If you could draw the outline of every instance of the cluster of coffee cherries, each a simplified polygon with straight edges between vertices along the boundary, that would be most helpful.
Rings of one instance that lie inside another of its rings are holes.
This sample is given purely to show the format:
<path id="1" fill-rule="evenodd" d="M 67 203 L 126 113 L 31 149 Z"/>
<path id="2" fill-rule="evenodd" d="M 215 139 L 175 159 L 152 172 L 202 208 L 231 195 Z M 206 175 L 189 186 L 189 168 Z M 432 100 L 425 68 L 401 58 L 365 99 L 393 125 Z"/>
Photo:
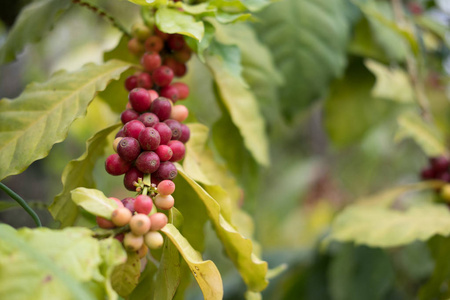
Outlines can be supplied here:
<path id="1" fill-rule="evenodd" d="M 124 175 L 123 182 L 126 189 L 137 192 L 137 196 L 123 199 L 120 207 L 112 214 L 110 224 L 97 217 L 98 226 L 129 226 L 130 230 L 123 238 L 125 248 L 140 252 L 144 244 L 152 249 L 162 245 L 162 236 L 157 232 L 168 222 L 165 214 L 156 212 L 155 207 L 161 210 L 167 210 L 173 207 L 174 199 L 171 195 L 176 186 L 172 181 L 177 175 L 177 170 L 174 164 L 185 157 L 185 143 L 190 139 L 190 129 L 182 122 L 189 116 L 186 106 L 175 103 L 188 97 L 190 88 L 182 82 L 173 82 L 173 78 L 185 75 L 186 63 L 191 56 L 191 51 L 181 35 L 164 33 L 155 28 L 151 29 L 142 25 L 134 28 L 134 38 L 127 44 L 130 52 L 140 57 L 142 69 L 125 80 L 125 88 L 129 93 L 126 108 L 121 115 L 123 126 L 116 135 L 113 145 L 115 153 L 108 156 L 105 162 L 105 168 L 108 173 L 115 176 Z"/>
<path id="2" fill-rule="evenodd" d="M 429 165 L 421 171 L 421 178 L 424 180 L 432 180 L 432 179 L 445 181 L 446 182 L 450 182 L 450 161 L 447 157 L 443 156 L 438 156 L 440 157 L 433 157 L 429 159 Z"/>
<path id="3" fill-rule="evenodd" d="M 156 188 L 150 188 L 149 195 L 140 194 L 136 197 L 129 197 L 122 200 L 111 197 L 117 204 L 118 208 L 113 211 L 110 220 L 99 216 L 95 217 L 100 228 L 108 229 L 123 228 L 125 233 L 116 234 L 115 238 L 122 242 L 125 248 L 129 251 L 136 251 L 141 259 L 148 253 L 148 248 L 152 249 L 156 249 L 161 247 L 163 243 L 163 236 L 157 231 L 164 227 L 168 222 L 168 218 L 164 213 L 155 211 L 154 205 L 161 210 L 167 210 L 174 206 L 174 199 L 172 195 L 175 189 L 175 184 L 169 180 L 163 180 L 158 184 Z"/>

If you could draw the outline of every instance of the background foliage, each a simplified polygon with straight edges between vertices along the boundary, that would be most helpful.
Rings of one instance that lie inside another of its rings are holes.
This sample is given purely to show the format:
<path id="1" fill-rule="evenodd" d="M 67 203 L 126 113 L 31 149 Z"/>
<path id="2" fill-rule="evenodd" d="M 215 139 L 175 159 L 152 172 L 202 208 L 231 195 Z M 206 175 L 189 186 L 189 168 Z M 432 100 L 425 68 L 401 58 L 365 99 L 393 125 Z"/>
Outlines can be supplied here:
<path id="1" fill-rule="evenodd" d="M 450 266 L 448 262 L 450 212 L 435 192 L 444 182 L 420 182 L 419 174 L 430 156 L 446 155 L 450 131 L 449 79 L 450 67 L 449 48 L 450 8 L 446 1 L 317 0 L 247 1 L 196 1 L 177 3 L 185 12 L 175 9 L 172 2 L 158 0 L 155 21 L 164 31 L 183 33 L 197 54 L 189 63 L 187 75 L 182 80 L 192 88 L 188 101 L 191 136 L 185 161 L 178 168 L 176 199 L 180 199 L 170 217 L 173 224 L 164 230 L 168 237 L 160 256 L 162 268 L 147 266 L 138 281 L 139 259 L 125 255 L 118 242 L 108 239 L 97 242 L 85 228 L 71 227 L 62 230 L 14 228 L 34 226 L 30 219 L 4 194 L 0 194 L 0 219 L 3 223 L 0 230 L 0 265 L 8 271 L 0 274 L 0 298 L 24 299 L 31 290 L 20 286 L 40 286 L 39 297 L 95 299 L 125 297 L 138 300 L 144 297 L 202 299 L 202 294 L 221 299 L 220 291 L 214 289 L 220 282 L 201 281 L 192 271 L 196 264 L 223 284 L 223 299 L 445 299 L 449 296 Z M 69 0 L 2 1 L 0 32 L 0 179 L 26 199 L 36 209 L 47 227 L 54 229 L 74 225 L 92 228 L 96 220 L 88 211 L 108 214 L 110 208 L 85 206 L 80 210 L 71 200 L 71 191 L 80 187 L 101 189 L 103 196 L 86 189 L 76 189 L 100 203 L 105 196 L 127 197 L 119 178 L 104 175 L 103 162 L 110 149 L 118 118 L 126 100 L 123 81 L 138 61 L 126 53 L 126 37 L 115 25 L 119 24 L 128 32 L 141 14 L 139 5 L 150 5 L 145 1 L 87 1 L 114 17 L 116 24 Z M 158 282 L 150 290 L 139 283 Z M 80 253 L 75 242 L 85 245 Z"/>

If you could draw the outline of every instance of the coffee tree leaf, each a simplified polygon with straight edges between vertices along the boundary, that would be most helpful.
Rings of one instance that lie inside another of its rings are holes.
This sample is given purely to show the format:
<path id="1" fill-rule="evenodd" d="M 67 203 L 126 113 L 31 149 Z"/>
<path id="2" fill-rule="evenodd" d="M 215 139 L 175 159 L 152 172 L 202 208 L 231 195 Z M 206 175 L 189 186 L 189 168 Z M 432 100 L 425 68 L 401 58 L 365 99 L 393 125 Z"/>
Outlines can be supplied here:
<path id="1" fill-rule="evenodd" d="M 447 152 L 443 135 L 432 123 L 427 123 L 417 114 L 413 112 L 406 112 L 398 117 L 399 130 L 398 130 L 395 138 L 397 142 L 404 140 L 406 138 L 412 138 L 429 157 L 438 156 L 446 154 Z"/>
<path id="2" fill-rule="evenodd" d="M 62 71 L 55 73 L 46 83 L 35 83 L 28 85 L 23 93 L 17 98 L 13 100 L 4 99 L 0 100 L 0 180 L 23 171 L 33 162 L 46 156 L 54 144 L 63 141 L 67 135 L 68 130 L 73 121 L 85 115 L 87 107 L 98 91 L 103 90 L 111 80 L 116 79 L 129 67 L 129 63 L 113 60 L 101 65 L 89 64 L 72 73 Z"/>
<path id="3" fill-rule="evenodd" d="M 92 232 L 84 228 L 69 228 L 62 230 L 52 230 L 47 228 L 31 229 L 25 228 L 16 231 L 8 225 L 0 224 L 0 276 L 0 298 L 13 300 L 28 299 L 42 300 L 55 298 L 62 299 L 98 299 L 99 295 L 94 294 L 88 287 L 88 283 L 97 284 L 105 279 L 99 272 L 99 267 L 102 262 L 99 252 L 99 245 L 97 240 L 91 237 Z"/>
<path id="4" fill-rule="evenodd" d="M 259 164 L 266 166 L 269 164 L 268 142 L 265 130 L 265 124 L 259 109 L 259 106 L 254 95 L 248 88 L 246 84 L 239 75 L 240 71 L 240 66 L 235 57 L 230 57 L 230 51 L 227 56 L 217 55 L 210 55 L 206 57 L 206 62 L 208 66 L 213 74 L 215 83 L 217 87 L 220 99 L 228 111 L 234 124 L 236 125 L 244 141 L 245 146 Z"/>
<path id="5" fill-rule="evenodd" d="M 376 82 L 371 92 L 373 97 L 396 101 L 402 103 L 413 103 L 415 98 L 414 92 L 407 73 L 403 70 L 397 67 L 388 68 L 387 66 L 369 59 L 365 61 L 365 66 L 376 76 Z"/>
<path id="6" fill-rule="evenodd" d="M 87 211 L 96 216 L 100 216 L 109 220 L 111 219 L 112 212 L 118 207 L 117 203 L 113 200 L 108 198 L 100 191 L 95 189 L 91 189 L 79 187 L 70 192 L 72 199 L 75 203 L 83 208 Z"/>
<path id="7" fill-rule="evenodd" d="M 86 142 L 86 152 L 78 158 L 70 162 L 65 168 L 62 175 L 63 190 L 55 198 L 49 209 L 54 219 L 60 221 L 62 227 L 70 226 L 74 223 L 78 214 L 78 210 L 76 205 L 72 200 L 70 192 L 77 187 L 95 188 L 95 182 L 92 174 L 94 169 L 95 163 L 104 153 L 105 148 L 108 143 L 107 136 L 121 125 L 115 124 L 98 132 Z"/>
<path id="8" fill-rule="evenodd" d="M 185 261 L 188 265 L 194 277 L 201 289 L 204 297 L 204 299 L 209 299 L 211 300 L 218 299 L 218 300 L 223 298 L 223 286 L 220 274 L 217 268 L 211 260 L 203 261 L 201 254 L 195 250 L 181 234 L 176 227 L 171 224 L 167 224 L 161 231 L 165 234 L 176 247 Z"/>
<path id="9" fill-rule="evenodd" d="M 162 254 L 159 267 L 156 276 L 154 283 L 152 283 L 154 286 L 154 292 L 153 299 L 169 300 L 173 299 L 181 280 L 181 269 L 180 254 L 178 251 L 176 246 L 169 239 L 165 239 L 164 246 L 163 244 Z"/>
<path id="10" fill-rule="evenodd" d="M 443 185 L 445 183 L 439 182 L 427 182 L 425 183 L 416 184 L 405 186 L 401 186 L 371 197 L 367 199 L 363 199 L 354 204 L 347 207 L 340 213 L 336 217 L 332 224 L 329 240 L 335 240 L 343 242 L 352 242 L 373 247 L 395 247 L 405 245 L 417 240 L 425 241 L 437 234 L 445 236 L 450 235 L 450 213 L 445 205 L 427 202 L 424 201 L 413 204 L 405 210 L 394 210 L 391 205 L 395 199 L 407 192 L 413 192 L 427 189 L 431 190 Z"/>
<path id="11" fill-rule="evenodd" d="M 319 0 L 315 1 L 303 0 L 288 0 L 275 3 L 255 16 L 265 21 L 254 24 L 263 43 L 269 47 L 274 58 L 275 64 L 285 78 L 285 84 L 279 89 L 282 109 L 286 116 L 291 117 L 325 94 L 329 82 L 342 74 L 347 63 L 346 49 L 350 34 L 350 22 L 346 15 L 348 1 L 338 0 Z"/>
<path id="12" fill-rule="evenodd" d="M 220 205 L 197 183 L 184 172 L 181 166 L 177 165 L 179 175 L 193 188 L 205 205 L 208 216 L 212 223 L 217 235 L 222 242 L 226 252 L 240 273 L 249 290 L 256 292 L 262 291 L 267 286 L 268 282 L 265 277 L 268 269 L 267 263 L 259 259 L 253 252 L 253 245 L 250 239 L 246 238 L 235 229 L 222 215 Z"/>
<path id="13" fill-rule="evenodd" d="M 100 254 L 102 258 L 102 263 L 100 267 L 100 270 L 105 279 L 105 285 L 106 291 L 110 300 L 117 300 L 118 298 L 117 294 L 114 290 L 111 283 L 111 278 L 114 270 L 116 266 L 123 264 L 127 261 L 127 254 L 122 245 L 117 239 L 111 238 L 99 240 Z"/>
<path id="14" fill-rule="evenodd" d="M 69 8 L 71 4 L 71 0 L 41 0 L 32 2 L 22 9 L 4 42 L 0 46 L 0 64 L 8 63 L 16 59 L 16 57 L 24 48 L 27 44 L 39 41 L 45 33 L 53 27 L 54 23 L 62 13 Z"/>
<path id="15" fill-rule="evenodd" d="M 135 252 L 127 252 L 127 259 L 125 263 L 118 265 L 113 269 L 111 277 L 111 284 L 113 288 L 120 296 L 125 297 L 131 294 L 134 289 L 137 285 L 139 280 L 141 263 L 138 254 Z"/>
<path id="16" fill-rule="evenodd" d="M 182 12 L 176 9 L 166 8 L 168 7 L 164 7 L 157 10 L 155 17 L 156 21 L 156 24 L 161 31 L 172 34 L 176 33 L 186 35 L 196 39 L 196 40 L 201 41 L 203 37 L 205 29 L 202 21 L 196 21 L 194 17 L 188 14 Z"/>
<path id="17" fill-rule="evenodd" d="M 156 7 L 163 6 L 168 4 L 168 0 L 127 0 L 135 4 L 143 6 L 152 6 Z"/>

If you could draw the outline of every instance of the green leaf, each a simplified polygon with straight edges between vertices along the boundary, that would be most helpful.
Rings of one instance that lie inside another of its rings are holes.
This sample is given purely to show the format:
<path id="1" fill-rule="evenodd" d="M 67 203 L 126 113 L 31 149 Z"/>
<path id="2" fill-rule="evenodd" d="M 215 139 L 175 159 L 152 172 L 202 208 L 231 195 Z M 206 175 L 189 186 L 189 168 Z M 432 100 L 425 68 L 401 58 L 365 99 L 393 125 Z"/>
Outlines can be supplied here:
<path id="1" fill-rule="evenodd" d="M 54 23 L 61 13 L 69 8 L 71 4 L 71 0 L 42 0 L 32 2 L 22 9 L 7 37 L 5 42 L 1 45 L 0 52 L 0 65 L 14 60 L 19 52 L 21 52 L 28 43 L 33 43 L 39 41 L 44 34 L 53 27 Z"/>
<path id="2" fill-rule="evenodd" d="M 92 214 L 96 216 L 100 216 L 109 220 L 111 219 L 111 215 L 114 210 L 118 207 L 117 203 L 113 200 L 106 197 L 101 191 L 94 189 L 89 189 L 80 187 L 71 191 L 72 200 L 77 204 Z"/>
<path id="3" fill-rule="evenodd" d="M 324 119 L 326 131 L 333 142 L 335 146 L 342 147 L 347 146 L 359 140 L 375 125 L 381 123 L 389 111 L 390 106 L 396 104 L 392 102 L 381 101 L 371 96 L 371 91 L 375 82 L 374 76 L 370 73 L 360 61 L 355 61 L 347 69 L 344 78 L 336 80 L 331 86 L 324 108 Z M 358 125 L 355 127 L 354 116 L 358 116 Z"/>
<path id="4" fill-rule="evenodd" d="M 70 162 L 65 168 L 62 175 L 63 190 L 55 198 L 49 209 L 54 219 L 60 221 L 62 227 L 70 226 L 74 223 L 78 214 L 78 208 L 72 200 L 70 192 L 74 189 L 78 187 L 95 188 L 95 183 L 92 175 L 96 160 L 103 155 L 105 148 L 108 143 L 107 136 L 121 125 L 116 124 L 98 132 L 86 142 L 86 150 L 84 154 L 78 158 Z"/>
<path id="5" fill-rule="evenodd" d="M 253 246 L 252 242 L 237 231 L 223 216 L 219 205 L 216 200 L 211 197 L 203 188 L 187 175 L 179 165 L 178 172 L 187 183 L 192 187 L 203 202 L 206 208 L 209 217 L 219 238 L 222 242 L 225 249 L 229 257 L 233 262 L 250 290 L 256 292 L 263 290 L 267 285 L 266 275 L 268 267 L 266 262 L 260 260 L 253 252 Z"/>
<path id="6" fill-rule="evenodd" d="M 376 83 L 372 90 L 371 94 L 373 97 L 396 101 L 402 103 L 413 103 L 415 98 L 414 92 L 407 73 L 402 69 L 393 67 L 391 68 L 372 60 L 366 60 L 365 65 L 376 77 Z"/>
<path id="7" fill-rule="evenodd" d="M 20 173 L 28 167 L 33 161 L 45 157 L 53 145 L 64 140 L 70 126 L 74 120 L 85 115 L 87 107 L 97 92 L 103 90 L 111 79 L 116 79 L 130 66 L 126 63 L 114 60 L 102 65 L 89 64 L 72 74 L 63 71 L 55 73 L 46 83 L 28 85 L 24 92 L 17 98 L 12 101 L 5 99 L 0 100 L 0 181 L 8 176 Z"/>
<path id="8" fill-rule="evenodd" d="M 158 9 L 155 16 L 156 20 L 156 24 L 159 29 L 164 32 L 173 34 L 176 33 L 186 35 L 196 39 L 196 40 L 201 41 L 203 37 L 205 29 L 202 21 L 196 21 L 194 17 L 174 9 L 164 7 L 159 9 Z"/>
<path id="9" fill-rule="evenodd" d="M 140 268 L 141 266 L 139 257 L 136 252 L 128 252 L 126 262 L 115 267 L 112 273 L 111 278 L 111 283 L 113 288 L 120 296 L 125 297 L 131 294 L 134 289 L 137 285 L 139 280 L 140 274 Z"/>
<path id="10" fill-rule="evenodd" d="M 287 0 L 274 3 L 256 16 L 264 21 L 256 24 L 260 38 L 270 49 L 274 57 L 275 64 L 282 73 L 286 81 L 284 86 L 280 88 L 281 103 L 283 111 L 287 116 L 291 117 L 325 94 L 329 81 L 341 75 L 346 65 L 346 49 L 350 31 L 349 21 L 346 15 L 348 3 L 342 0 Z"/>
<path id="11" fill-rule="evenodd" d="M 127 261 L 127 254 L 122 245 L 117 239 L 113 238 L 110 238 L 99 241 L 100 247 L 100 254 L 102 258 L 103 262 L 100 268 L 102 274 L 105 278 L 106 291 L 110 300 L 115 300 L 118 298 L 116 293 L 113 288 L 111 282 L 111 278 L 114 270 L 116 266 L 123 264 Z"/>
<path id="12" fill-rule="evenodd" d="M 223 288 L 221 276 L 217 268 L 211 260 L 203 261 L 200 253 L 196 251 L 172 224 L 167 224 L 161 231 L 165 234 L 176 247 L 188 265 L 203 293 L 204 299 L 223 299 Z"/>
<path id="13" fill-rule="evenodd" d="M 62 230 L 51 230 L 47 228 L 41 228 L 32 230 L 27 228 L 16 231 L 7 225 L 0 224 L 0 275 L 0 298 L 12 300 L 29 299 L 43 300 L 52 298 L 59 299 L 98 299 L 88 289 L 84 283 L 103 280 L 98 268 L 101 261 L 97 239 L 91 238 L 91 231 L 84 228 L 73 228 Z"/>
<path id="14" fill-rule="evenodd" d="M 356 247 L 348 245 L 342 245 L 331 261 L 328 274 L 332 299 L 339 300 L 354 300 L 365 299 L 369 300 L 386 299 L 390 290 L 393 286 L 395 281 L 395 273 L 389 257 L 383 250 L 364 247 Z"/>
<path id="15" fill-rule="evenodd" d="M 264 120 L 260 113 L 258 104 L 255 97 L 243 81 L 237 74 L 239 70 L 233 62 L 237 57 L 227 57 L 215 55 L 209 55 L 206 59 L 207 64 L 213 74 L 220 98 L 226 108 L 229 112 L 232 120 L 238 129 L 244 141 L 246 147 L 258 163 L 265 166 L 269 165 L 268 143 L 265 128 Z M 234 67 L 229 67 L 230 63 Z"/>
<path id="16" fill-rule="evenodd" d="M 175 246 L 169 239 L 165 239 L 164 245 L 159 267 L 157 272 L 155 281 L 153 282 L 155 291 L 154 292 L 153 299 L 169 300 L 173 299 L 181 280 L 180 254 Z"/>
<path id="17" fill-rule="evenodd" d="M 446 236 L 450 234 L 450 213 L 445 205 L 426 202 L 415 203 L 410 207 L 404 210 L 396 210 L 391 208 L 390 205 L 395 199 L 404 193 L 426 189 L 434 189 L 445 184 L 441 182 L 429 182 L 425 183 L 406 186 L 402 186 L 366 200 L 347 207 L 336 217 L 332 224 L 332 228 L 329 239 L 344 242 L 353 242 L 357 244 L 362 244 L 373 247 L 395 247 L 405 245 L 417 240 L 425 241 L 429 239 L 434 235 L 439 234 Z"/>
<path id="18" fill-rule="evenodd" d="M 18 203 L 9 201 L 0 201 L 0 211 L 8 210 L 8 209 L 20 207 L 20 205 Z"/>
<path id="19" fill-rule="evenodd" d="M 443 135 L 432 123 L 426 123 L 420 116 L 415 113 L 411 112 L 406 112 L 398 117 L 398 122 L 400 127 L 397 133 L 395 138 L 397 142 L 398 142 L 408 137 L 413 138 L 416 142 L 428 156 L 436 156 L 445 155 L 447 152 Z"/>
<path id="20" fill-rule="evenodd" d="M 168 4 L 168 0 L 127 0 L 135 4 L 143 6 L 155 6 L 155 7 L 167 5 Z"/>

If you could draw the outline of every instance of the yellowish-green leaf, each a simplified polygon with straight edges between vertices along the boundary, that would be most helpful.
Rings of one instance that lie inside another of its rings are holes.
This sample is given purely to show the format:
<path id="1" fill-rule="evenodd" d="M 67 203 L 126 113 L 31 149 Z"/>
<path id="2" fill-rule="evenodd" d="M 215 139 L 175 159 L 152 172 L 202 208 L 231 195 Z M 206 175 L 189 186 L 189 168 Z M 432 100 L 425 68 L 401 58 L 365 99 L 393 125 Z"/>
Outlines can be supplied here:
<path id="1" fill-rule="evenodd" d="M 215 82 L 218 88 L 221 100 L 229 112 L 233 122 L 239 129 L 240 133 L 243 137 L 245 146 L 259 164 L 267 166 L 269 164 L 268 143 L 266 134 L 264 121 L 259 110 L 259 106 L 252 92 L 248 89 L 243 81 L 231 70 L 227 66 L 223 56 L 211 55 L 206 58 L 207 64 L 214 76 Z"/>
<path id="2" fill-rule="evenodd" d="M 114 290 L 111 283 L 111 278 L 114 268 L 117 266 L 125 263 L 127 259 L 127 254 L 122 245 L 117 239 L 111 238 L 107 238 L 109 239 L 99 240 L 100 248 L 100 254 L 102 258 L 103 262 L 100 269 L 102 274 L 105 278 L 106 291 L 110 300 L 117 300 L 118 298 L 117 294 Z"/>
<path id="3" fill-rule="evenodd" d="M 168 4 L 168 0 L 127 0 L 135 4 L 143 6 L 155 6 L 155 7 L 167 5 Z"/>
<path id="4" fill-rule="evenodd" d="M 101 191 L 94 189 L 89 189 L 80 187 L 73 190 L 71 192 L 72 199 L 75 203 L 94 215 L 103 217 L 109 220 L 113 211 L 118 207 L 117 203 L 113 200 L 106 197 Z"/>
<path id="5" fill-rule="evenodd" d="M 67 0 L 43 0 L 39 1 L 34 1 L 22 9 L 7 37 L 2 45 L 0 41 L 0 64 L 9 62 L 15 59 L 17 54 L 25 48 L 26 44 L 36 42 L 42 38 L 43 34 L 53 27 L 55 20 L 60 16 L 62 12 L 70 7 L 71 1 Z M 8 8 L 4 7 L 5 11 Z"/>
<path id="6" fill-rule="evenodd" d="M 76 72 L 68 73 L 63 71 L 55 73 L 46 83 L 29 85 L 21 95 L 12 101 L 5 99 L 0 100 L 0 180 L 10 175 L 18 174 L 27 168 L 33 161 L 45 157 L 53 145 L 64 140 L 70 126 L 74 120 L 85 115 L 87 107 L 97 92 L 103 90 L 110 81 L 117 78 L 129 67 L 129 63 L 113 60 L 103 65 L 88 64 Z"/>
<path id="7" fill-rule="evenodd" d="M 203 22 L 194 20 L 196 19 L 193 16 L 186 14 L 176 9 L 167 8 L 165 7 L 158 9 L 155 16 L 156 20 L 156 24 L 161 31 L 172 34 L 176 33 L 186 35 L 196 39 L 196 40 L 201 41 L 203 37 L 205 28 L 204 27 Z"/>
<path id="8" fill-rule="evenodd" d="M 446 154 L 447 152 L 443 135 L 439 131 L 432 123 L 427 123 L 418 115 L 412 112 L 408 112 L 399 116 L 398 119 L 399 129 L 397 133 L 395 138 L 397 142 L 402 140 L 406 138 L 413 138 L 416 142 L 428 156 L 437 156 Z"/>
<path id="9" fill-rule="evenodd" d="M 131 293 L 137 285 L 139 280 L 140 274 L 140 268 L 141 266 L 139 257 L 136 252 L 128 252 L 126 262 L 115 267 L 112 272 L 111 279 L 111 283 L 113 288 L 120 296 L 125 297 L 131 294 Z"/>
<path id="10" fill-rule="evenodd" d="M 256 292 L 262 291 L 267 286 L 268 282 L 265 277 L 268 269 L 267 263 L 259 259 L 253 252 L 253 245 L 250 239 L 245 237 L 234 228 L 222 215 L 220 206 L 215 199 L 210 196 L 204 189 L 184 172 L 181 166 L 177 165 L 179 175 L 192 187 L 203 202 L 206 208 L 209 217 L 219 238 L 222 242 L 225 249 L 229 257 L 233 262 L 240 273 L 249 290 Z"/>
<path id="11" fill-rule="evenodd" d="M 419 240 L 425 241 L 437 234 L 446 236 L 450 234 L 450 213 L 446 205 L 417 201 L 405 210 L 394 210 L 391 205 L 393 201 L 406 192 L 420 191 L 426 189 L 432 190 L 440 186 L 445 183 L 439 182 L 427 182 L 425 183 L 416 184 L 405 186 L 401 186 L 360 201 L 344 209 L 336 218 L 332 224 L 332 228 L 329 239 L 345 242 L 353 242 L 366 245 L 373 247 L 394 247 L 408 244 L 414 241 Z"/>
<path id="12" fill-rule="evenodd" d="M 70 192 L 74 189 L 78 187 L 95 188 L 95 183 L 92 175 L 95 164 L 98 158 L 104 154 L 104 149 L 108 143 L 106 137 L 121 125 L 116 124 L 98 132 L 86 142 L 86 150 L 84 154 L 78 158 L 70 162 L 64 169 L 62 176 L 63 189 L 61 193 L 56 196 L 52 204 L 50 205 L 49 210 L 53 217 L 60 222 L 62 227 L 70 226 L 74 223 L 78 213 L 77 207 L 71 198 Z"/>
<path id="13" fill-rule="evenodd" d="M 91 232 L 84 228 L 73 228 L 62 230 L 51 230 L 47 228 L 33 229 L 22 229 L 17 231 L 7 225 L 0 224 L 0 298 L 12 300 L 33 299 L 37 300 L 58 299 L 97 299 L 96 295 L 92 294 L 84 283 L 104 280 L 98 269 L 101 262 L 97 240 L 91 237 Z"/>
<path id="14" fill-rule="evenodd" d="M 403 103 L 413 103 L 415 98 L 413 88 L 409 80 L 408 74 L 403 70 L 397 67 L 390 68 L 373 60 L 366 60 L 365 63 L 366 67 L 376 76 L 376 82 L 371 92 L 373 97 L 396 101 Z"/>
<path id="15" fill-rule="evenodd" d="M 188 265 L 190 269 L 201 289 L 204 297 L 204 299 L 212 300 L 216 299 L 219 300 L 223 298 L 223 286 L 220 274 L 217 268 L 211 260 L 203 261 L 201 254 L 195 250 L 176 228 L 176 227 L 171 224 L 167 224 L 161 231 L 165 234 L 176 247 Z"/>

